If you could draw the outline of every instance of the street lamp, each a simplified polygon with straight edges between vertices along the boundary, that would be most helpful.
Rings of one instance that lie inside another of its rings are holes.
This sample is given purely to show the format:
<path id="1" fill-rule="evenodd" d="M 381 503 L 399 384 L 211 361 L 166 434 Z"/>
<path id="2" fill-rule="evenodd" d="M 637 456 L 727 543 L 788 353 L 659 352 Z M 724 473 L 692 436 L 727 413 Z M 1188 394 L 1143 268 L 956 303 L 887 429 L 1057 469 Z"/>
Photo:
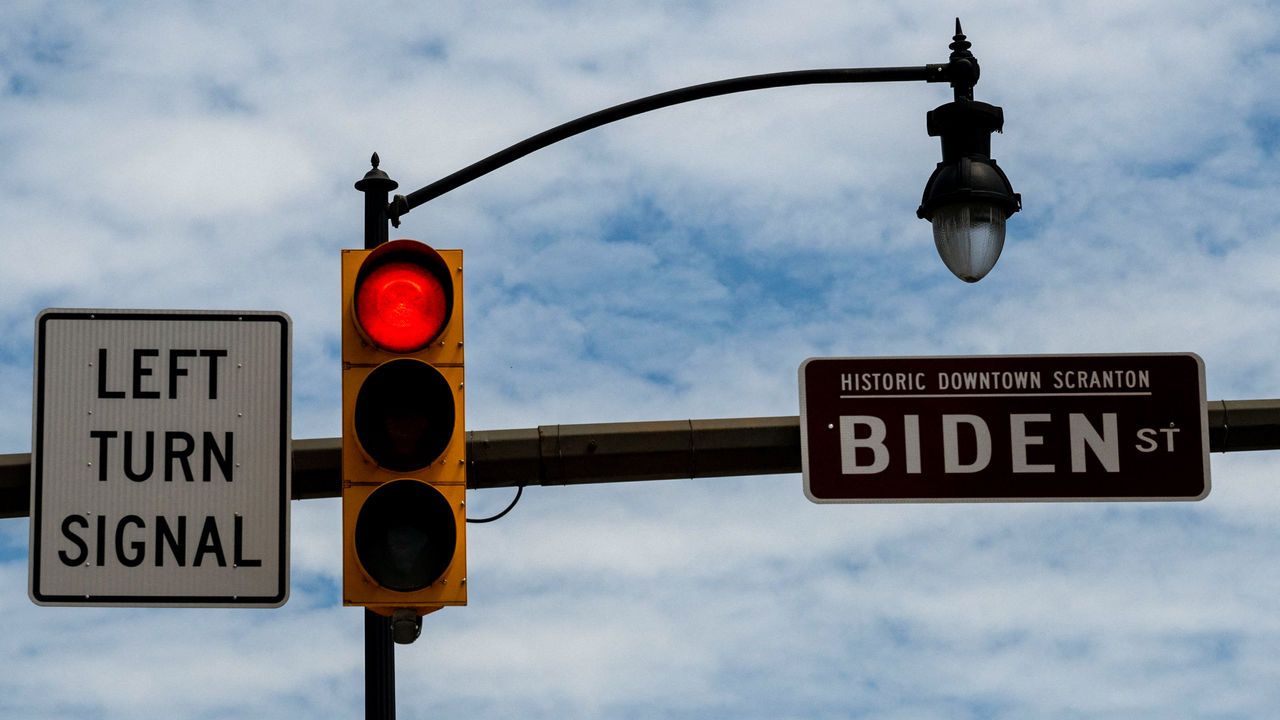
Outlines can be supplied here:
<path id="1" fill-rule="evenodd" d="M 941 138 L 943 158 L 927 182 L 917 216 L 931 221 L 936 247 L 945 264 L 957 277 L 968 282 L 976 282 L 986 275 L 997 261 L 1004 243 L 1006 218 L 1021 208 L 1021 196 L 1014 192 L 1007 177 L 990 155 L 990 136 L 993 131 L 1003 131 L 1002 108 L 973 100 L 972 89 L 978 78 L 979 69 L 957 19 L 949 66 L 955 100 L 927 113 L 927 134 Z"/>
<path id="2" fill-rule="evenodd" d="M 917 216 L 931 221 L 937 249 L 947 267 L 964 281 L 975 282 L 987 274 L 998 258 L 1004 242 L 1006 218 L 1021 208 L 1021 199 L 990 155 L 990 134 L 1003 128 L 1002 108 L 973 100 L 973 88 L 979 78 L 979 67 L 957 18 L 949 63 L 909 67 L 823 69 L 747 76 L 686 87 L 610 107 L 544 131 L 409 194 L 394 196 L 380 218 L 378 197 L 385 198 L 386 189 L 358 188 L 366 192 L 367 224 L 381 225 L 384 240 L 386 219 L 398 228 L 401 217 L 416 207 L 537 150 L 596 127 L 664 107 L 737 92 L 808 84 L 918 81 L 950 83 L 954 90 L 954 101 L 927 113 L 927 134 L 941 138 L 943 156 L 926 185 Z"/>

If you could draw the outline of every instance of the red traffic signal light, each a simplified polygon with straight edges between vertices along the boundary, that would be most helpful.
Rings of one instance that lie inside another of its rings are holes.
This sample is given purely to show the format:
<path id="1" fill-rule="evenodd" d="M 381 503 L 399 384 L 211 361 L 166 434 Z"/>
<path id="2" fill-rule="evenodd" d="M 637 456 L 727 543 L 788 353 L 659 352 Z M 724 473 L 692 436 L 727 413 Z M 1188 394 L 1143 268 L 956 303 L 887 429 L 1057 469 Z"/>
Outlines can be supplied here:
<path id="1" fill-rule="evenodd" d="M 413 240 L 395 240 L 371 250 L 343 251 L 343 447 L 344 605 L 361 605 L 387 616 L 408 612 L 421 615 L 447 605 L 466 604 L 465 497 L 466 482 L 463 377 L 461 250 L 437 251 Z"/>
<path id="2" fill-rule="evenodd" d="M 454 291 L 451 275 L 441 256 L 423 244 L 408 240 L 398 240 L 383 245 L 371 252 L 363 263 L 355 280 L 355 295 L 352 309 L 357 326 L 369 341 L 378 348 L 395 353 L 411 353 L 422 349 L 439 336 L 451 317 Z"/>

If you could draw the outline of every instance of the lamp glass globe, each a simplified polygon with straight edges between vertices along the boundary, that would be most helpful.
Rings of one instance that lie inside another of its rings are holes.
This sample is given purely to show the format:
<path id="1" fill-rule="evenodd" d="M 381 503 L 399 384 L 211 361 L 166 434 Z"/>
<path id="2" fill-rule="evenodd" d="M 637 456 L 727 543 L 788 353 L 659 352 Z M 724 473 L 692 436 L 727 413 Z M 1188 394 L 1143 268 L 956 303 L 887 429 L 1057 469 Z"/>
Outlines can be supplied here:
<path id="1" fill-rule="evenodd" d="M 998 259 L 1003 247 L 1007 214 L 1004 208 L 993 203 L 977 201 L 951 203 L 938 209 L 932 219 L 933 234 L 938 252 L 947 267 L 958 277 L 967 282 L 976 282 L 984 277 L 992 268 Z"/>

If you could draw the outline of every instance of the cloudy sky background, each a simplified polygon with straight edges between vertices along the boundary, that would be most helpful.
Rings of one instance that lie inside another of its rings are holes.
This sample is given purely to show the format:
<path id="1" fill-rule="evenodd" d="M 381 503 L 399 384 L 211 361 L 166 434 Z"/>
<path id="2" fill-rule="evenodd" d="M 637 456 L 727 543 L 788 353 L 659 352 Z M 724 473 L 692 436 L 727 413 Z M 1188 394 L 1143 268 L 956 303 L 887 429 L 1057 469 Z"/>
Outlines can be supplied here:
<path id="1" fill-rule="evenodd" d="M 531 134 L 604 106 L 680 86 L 763 71 L 943 63 L 957 13 L 984 68 L 976 98 L 1005 107 L 1006 129 L 992 149 L 1024 200 L 998 266 L 977 286 L 955 280 L 935 255 L 928 225 L 913 216 L 939 148 L 924 131 L 924 112 L 951 99 L 948 87 L 922 84 L 781 89 L 712 100 L 642 116 L 560 144 L 417 209 L 394 234 L 467 251 L 468 419 L 471 430 L 543 424 L 798 414 L 796 369 L 807 356 L 1195 351 L 1205 359 L 1210 400 L 1280 396 L 1280 94 L 1280 5 L 1270 2 L 633 2 L 156 4 L 6 3 L 0 13 L 0 454 L 29 451 L 33 320 L 42 307 L 282 309 L 294 319 L 293 437 L 339 435 L 338 249 L 361 245 L 361 196 L 352 189 L 374 150 L 405 193 Z M 1264 718 L 1280 704 L 1279 453 L 1214 455 L 1212 495 L 1200 504 L 818 506 L 805 500 L 798 475 L 533 489 L 504 521 L 469 529 L 470 606 L 428 616 L 421 641 L 397 652 L 399 717 L 501 718 Z M 64 718 L 352 717 L 363 713 L 362 611 L 340 607 L 340 514 L 336 499 L 293 503 L 292 598 L 282 610 L 50 609 L 27 600 L 27 520 L 0 520 L 0 717 Z M 472 492 L 473 515 L 501 510 L 510 491 Z"/>

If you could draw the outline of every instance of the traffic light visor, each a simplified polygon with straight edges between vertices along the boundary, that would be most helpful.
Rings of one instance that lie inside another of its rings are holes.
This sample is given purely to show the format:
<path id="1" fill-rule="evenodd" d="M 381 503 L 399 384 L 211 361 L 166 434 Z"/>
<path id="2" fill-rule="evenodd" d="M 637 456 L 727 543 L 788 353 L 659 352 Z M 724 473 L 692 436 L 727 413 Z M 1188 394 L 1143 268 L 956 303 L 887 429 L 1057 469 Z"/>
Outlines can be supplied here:
<path id="1" fill-rule="evenodd" d="M 452 311 L 453 288 L 447 266 L 439 254 L 424 244 L 409 240 L 398 240 L 379 246 L 364 262 L 357 277 L 353 308 L 356 323 L 368 340 L 383 350 L 405 353 L 418 351 L 438 337 L 449 321 Z"/>

